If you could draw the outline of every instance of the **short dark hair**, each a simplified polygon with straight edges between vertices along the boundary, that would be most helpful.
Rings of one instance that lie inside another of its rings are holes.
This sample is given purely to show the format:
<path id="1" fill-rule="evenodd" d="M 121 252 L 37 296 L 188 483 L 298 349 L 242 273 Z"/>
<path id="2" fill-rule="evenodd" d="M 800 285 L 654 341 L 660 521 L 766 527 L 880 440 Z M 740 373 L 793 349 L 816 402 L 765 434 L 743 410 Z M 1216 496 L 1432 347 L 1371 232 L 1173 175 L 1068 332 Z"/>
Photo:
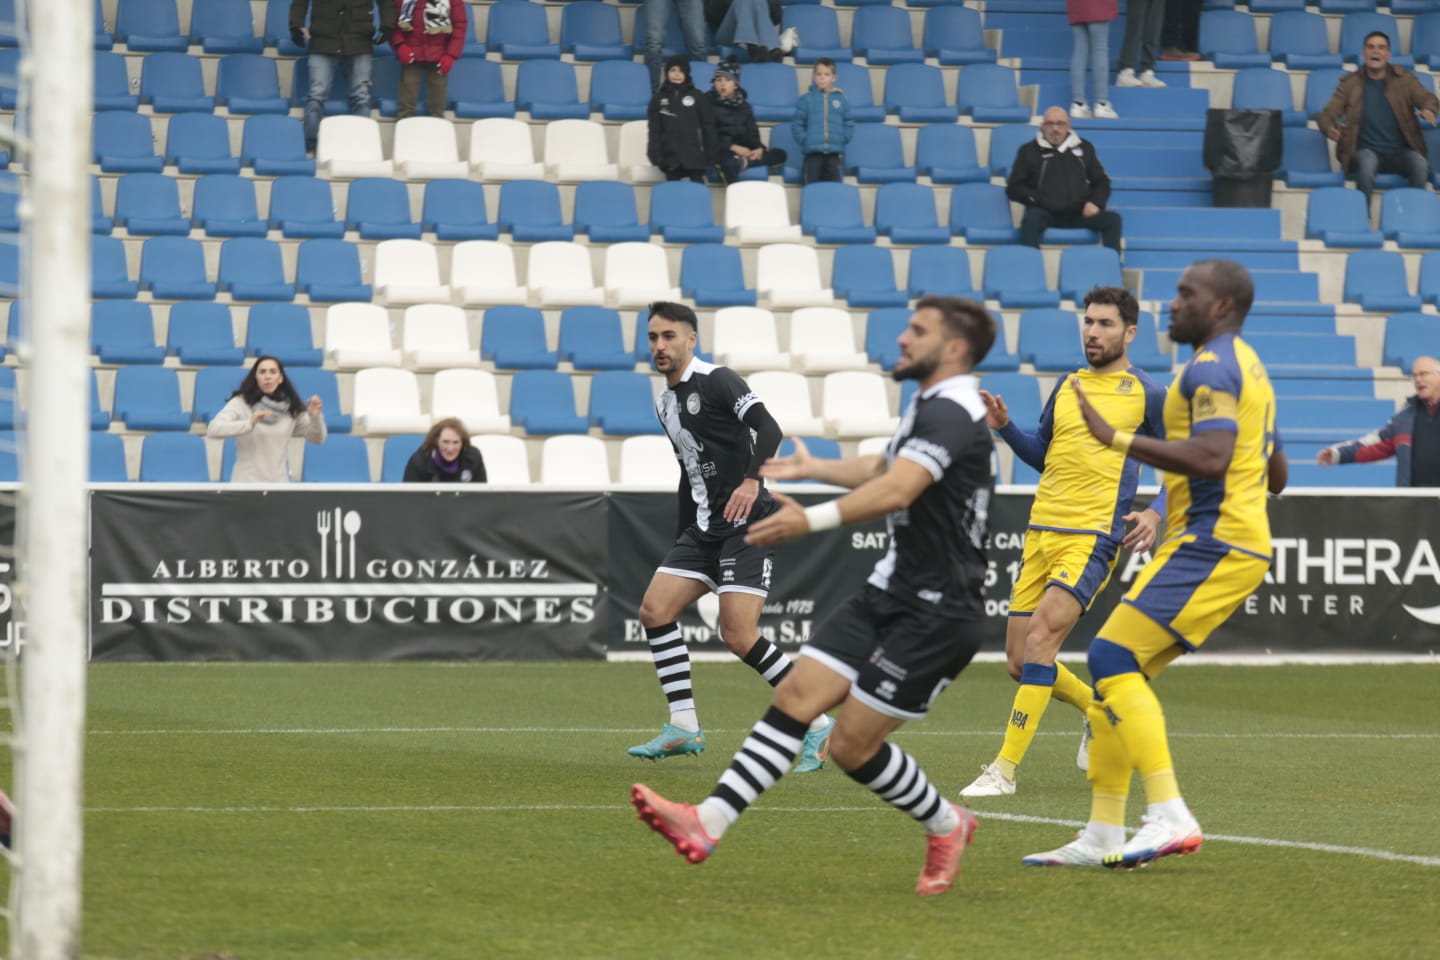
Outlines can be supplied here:
<path id="1" fill-rule="evenodd" d="M 1116 307 L 1125 326 L 1135 326 L 1138 322 L 1139 305 L 1135 297 L 1125 288 L 1113 286 L 1095 286 L 1086 294 L 1083 302 L 1084 306 L 1097 305 L 1108 305 Z"/>
<path id="2" fill-rule="evenodd" d="M 1254 283 L 1249 271 L 1238 262 L 1226 259 L 1208 259 L 1197 262 L 1191 266 L 1201 266 L 1209 268 L 1211 281 L 1211 291 L 1214 297 L 1231 299 L 1236 320 L 1242 323 L 1254 301 Z"/>
<path id="3" fill-rule="evenodd" d="M 935 309 L 941 316 L 943 326 L 950 337 L 960 337 L 966 340 L 970 348 L 972 369 L 983 361 L 994 343 L 997 333 L 997 326 L 994 318 L 982 303 L 967 298 L 943 296 L 925 296 L 917 302 L 915 310 L 928 308 Z"/>
<path id="4" fill-rule="evenodd" d="M 648 318 L 660 317 L 668 321 L 689 324 L 698 334 L 698 319 L 693 309 L 686 304 L 668 301 L 655 301 L 648 305 Z"/>
<path id="5" fill-rule="evenodd" d="M 1387 48 L 1391 47 L 1391 43 L 1389 35 L 1385 31 L 1377 30 L 1369 33 L 1362 39 L 1362 47 L 1375 37 L 1380 37 L 1385 40 Z"/>
<path id="6" fill-rule="evenodd" d="M 832 73 L 836 71 L 836 64 L 834 60 L 828 57 L 818 57 L 814 62 L 814 67 L 826 66 L 830 69 Z"/>

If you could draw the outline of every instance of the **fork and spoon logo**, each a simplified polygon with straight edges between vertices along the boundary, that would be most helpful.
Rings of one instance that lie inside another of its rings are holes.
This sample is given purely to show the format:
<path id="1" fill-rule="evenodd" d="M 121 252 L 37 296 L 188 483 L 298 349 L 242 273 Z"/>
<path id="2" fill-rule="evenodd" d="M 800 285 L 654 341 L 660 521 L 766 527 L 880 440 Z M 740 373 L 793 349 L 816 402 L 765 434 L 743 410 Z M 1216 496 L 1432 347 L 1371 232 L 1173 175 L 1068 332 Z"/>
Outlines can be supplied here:
<path id="1" fill-rule="evenodd" d="M 362 526 L 360 512 L 353 510 L 346 511 L 338 508 L 322 510 L 317 513 L 316 529 L 319 536 L 321 553 L 320 570 L 321 578 L 332 578 L 339 579 L 347 576 L 347 558 L 342 536 L 348 537 L 348 577 L 355 580 L 357 571 L 355 539 Z M 331 550 L 332 533 L 333 537 L 333 557 Z"/>

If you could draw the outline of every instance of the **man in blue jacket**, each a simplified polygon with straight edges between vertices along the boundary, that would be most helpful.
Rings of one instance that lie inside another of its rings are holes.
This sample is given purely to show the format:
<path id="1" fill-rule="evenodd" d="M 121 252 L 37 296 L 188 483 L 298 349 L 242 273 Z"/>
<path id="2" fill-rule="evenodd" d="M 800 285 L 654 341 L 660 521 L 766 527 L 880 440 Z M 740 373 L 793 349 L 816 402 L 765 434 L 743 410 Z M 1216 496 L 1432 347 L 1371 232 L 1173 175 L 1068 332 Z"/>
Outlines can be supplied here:
<path id="1" fill-rule="evenodd" d="M 1323 466 L 1356 462 L 1372 462 L 1396 457 L 1396 487 L 1440 487 L 1440 361 L 1427 355 L 1416 359 L 1412 367 L 1412 377 L 1416 392 L 1383 428 L 1355 440 L 1330 446 L 1320 451 L 1316 460 Z"/>

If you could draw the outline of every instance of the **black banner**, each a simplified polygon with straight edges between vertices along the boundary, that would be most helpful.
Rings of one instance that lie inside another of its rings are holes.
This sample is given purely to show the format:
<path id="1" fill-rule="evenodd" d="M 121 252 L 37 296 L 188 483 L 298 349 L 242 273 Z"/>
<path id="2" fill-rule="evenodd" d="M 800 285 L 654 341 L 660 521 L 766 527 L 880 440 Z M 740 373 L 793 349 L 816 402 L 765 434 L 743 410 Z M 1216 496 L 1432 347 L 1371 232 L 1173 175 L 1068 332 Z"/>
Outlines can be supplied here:
<path id="1" fill-rule="evenodd" d="M 4 497 L 0 497 L 0 543 L 9 546 L 8 556 L 0 557 L 0 651 L 23 650 L 25 639 L 24 620 L 16 619 L 14 585 L 17 578 L 16 563 L 16 517 L 15 498 L 17 487 L 8 486 Z"/>
<path id="2" fill-rule="evenodd" d="M 153 492 L 95 492 L 91 499 L 91 579 L 93 656 L 98 660 L 372 660 L 446 658 L 519 660 L 602 657 L 596 625 L 606 576 L 603 493 L 498 493 L 487 491 L 257 491 Z"/>

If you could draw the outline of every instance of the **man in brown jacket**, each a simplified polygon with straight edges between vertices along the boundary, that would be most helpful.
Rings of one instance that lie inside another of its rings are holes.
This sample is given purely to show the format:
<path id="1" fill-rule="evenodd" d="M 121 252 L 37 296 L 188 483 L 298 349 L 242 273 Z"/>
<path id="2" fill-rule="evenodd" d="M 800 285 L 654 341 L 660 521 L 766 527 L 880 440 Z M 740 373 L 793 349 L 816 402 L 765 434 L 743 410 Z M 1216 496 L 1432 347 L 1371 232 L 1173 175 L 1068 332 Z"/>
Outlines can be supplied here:
<path id="1" fill-rule="evenodd" d="M 1424 188 L 1429 176 L 1426 148 L 1415 113 L 1434 126 L 1440 101 L 1419 82 L 1412 72 L 1390 65 L 1390 42 L 1385 32 L 1375 31 L 1364 38 L 1361 70 L 1345 75 L 1316 121 L 1321 132 L 1337 143 L 1336 152 L 1339 165 L 1351 174 L 1369 202 L 1377 172 L 1398 173 L 1406 177 L 1411 187 Z"/>

